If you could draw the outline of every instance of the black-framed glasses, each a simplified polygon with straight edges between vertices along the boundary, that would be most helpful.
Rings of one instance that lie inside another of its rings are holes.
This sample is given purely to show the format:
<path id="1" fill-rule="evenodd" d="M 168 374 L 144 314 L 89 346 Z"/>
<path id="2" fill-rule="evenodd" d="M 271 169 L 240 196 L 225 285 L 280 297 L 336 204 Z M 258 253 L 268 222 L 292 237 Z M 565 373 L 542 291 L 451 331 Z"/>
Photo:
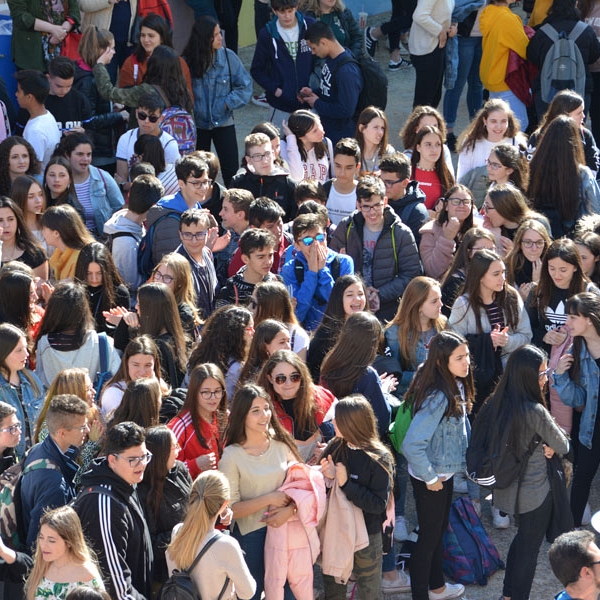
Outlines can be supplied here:
<path id="1" fill-rule="evenodd" d="M 503 166 L 501 163 L 493 162 L 488 159 L 486 162 L 487 166 L 493 170 L 497 170 Z"/>
<path id="2" fill-rule="evenodd" d="M 199 393 L 202 398 L 206 400 L 209 400 L 213 398 L 217 399 L 221 399 L 223 396 L 225 392 L 222 388 L 218 390 L 199 390 Z"/>
<path id="3" fill-rule="evenodd" d="M 320 234 L 316 234 L 313 238 L 312 236 L 308 236 L 301 238 L 302 243 L 306 245 L 306 246 L 310 246 L 315 241 L 319 242 L 323 242 L 325 239 L 325 234 L 323 233 L 318 233 Z"/>
<path id="4" fill-rule="evenodd" d="M 288 376 L 281 374 L 274 376 L 273 380 L 276 384 L 281 385 L 285 384 L 288 380 L 292 383 L 297 383 L 301 381 L 302 377 L 299 372 L 293 372 Z"/>
<path id="5" fill-rule="evenodd" d="M 19 422 L 5 428 L 0 428 L 0 433 L 8 433 L 12 435 L 22 430 L 22 423 Z"/>
<path id="6" fill-rule="evenodd" d="M 380 178 L 386 188 L 390 188 L 396 184 L 401 182 L 402 181 L 404 180 L 400 179 L 399 179 L 391 181 Z"/>
<path id="7" fill-rule="evenodd" d="M 272 155 L 272 151 L 268 151 L 264 153 L 257 153 L 250 155 L 250 159 L 256 162 L 270 160 Z"/>
<path id="8" fill-rule="evenodd" d="M 485 203 L 482 205 L 482 209 L 487 212 L 494 210 L 497 210 L 491 204 Z"/>
<path id="9" fill-rule="evenodd" d="M 537 248 L 542 248 L 545 246 L 545 242 L 542 238 L 542 240 L 532 241 L 534 240 L 522 240 L 521 243 L 525 248 L 533 248 L 534 246 Z"/>
<path id="10" fill-rule="evenodd" d="M 456 197 L 451 197 L 445 200 L 453 206 L 458 207 L 462 205 L 469 207 L 473 204 L 470 198 L 465 199 Z"/>
<path id="11" fill-rule="evenodd" d="M 157 270 L 157 271 L 154 272 L 153 276 L 153 280 L 158 282 L 162 282 L 168 285 L 174 280 L 174 277 L 170 276 L 171 275 L 164 274 Z"/>
<path id="12" fill-rule="evenodd" d="M 551 369 L 549 366 L 548 368 L 544 370 L 539 372 L 538 377 L 540 379 L 542 379 L 550 374 L 551 370 Z"/>
<path id="13" fill-rule="evenodd" d="M 248 308 L 252 310 L 254 310 L 256 309 L 258 305 L 257 301 L 253 298 L 251 297 L 248 302 Z"/>
<path id="14" fill-rule="evenodd" d="M 139 111 L 138 109 L 137 114 L 137 118 L 138 120 L 143 121 L 147 120 L 151 123 L 155 123 L 160 119 L 161 115 L 150 115 L 143 111 Z"/>
<path id="15" fill-rule="evenodd" d="M 383 202 L 379 202 L 373 205 L 366 205 L 360 204 L 359 207 L 360 211 L 368 214 L 369 213 L 377 210 L 383 206 Z"/>
<path id="16" fill-rule="evenodd" d="M 181 234 L 182 239 L 187 240 L 185 241 L 200 240 L 206 238 L 208 234 L 208 231 L 201 231 L 196 233 L 188 232 L 180 232 Z"/>
<path id="17" fill-rule="evenodd" d="M 188 184 L 197 189 L 204 188 L 209 188 L 213 182 L 210 178 L 205 180 L 201 180 L 197 181 L 188 180 L 184 183 Z"/>
<path id="18" fill-rule="evenodd" d="M 147 465 L 152 459 L 153 455 L 151 452 L 147 451 L 143 456 L 139 457 L 123 457 L 118 453 L 113 453 L 113 455 L 124 460 L 126 460 L 131 468 L 135 468 L 141 464 Z"/>

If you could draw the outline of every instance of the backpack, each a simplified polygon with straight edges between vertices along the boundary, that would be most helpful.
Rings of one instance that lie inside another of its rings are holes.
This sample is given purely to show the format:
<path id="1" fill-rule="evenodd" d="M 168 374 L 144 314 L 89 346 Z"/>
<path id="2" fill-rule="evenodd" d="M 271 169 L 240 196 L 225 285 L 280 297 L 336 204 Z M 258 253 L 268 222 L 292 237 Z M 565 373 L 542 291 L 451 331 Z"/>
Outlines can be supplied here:
<path id="1" fill-rule="evenodd" d="M 96 393 L 95 402 L 99 404 L 100 395 L 105 384 L 113 375 L 110 370 L 110 347 L 108 341 L 107 334 L 103 332 L 98 333 L 100 364 L 100 370 L 96 375 L 94 386 Z"/>
<path id="2" fill-rule="evenodd" d="M 448 528 L 444 534 L 443 543 L 443 572 L 454 581 L 463 584 L 471 584 L 476 583 L 482 586 L 487 585 L 488 577 L 498 570 L 504 568 L 504 564 L 499 555 L 498 551 L 489 537 L 469 498 L 460 497 L 451 504 Z"/>
<path id="3" fill-rule="evenodd" d="M 23 522 L 21 502 L 21 490 L 22 478 L 24 474 L 37 469 L 50 469 L 60 471 L 59 465 L 48 459 L 42 458 L 33 461 L 23 470 L 24 460 L 6 469 L 0 476 L 0 534 L 4 542 L 16 550 L 24 550 L 27 534 Z"/>
<path id="4" fill-rule="evenodd" d="M 0 142 L 4 141 L 8 137 L 11 135 L 11 128 L 5 103 L 2 101 L 0 101 Z"/>
<path id="5" fill-rule="evenodd" d="M 147 230 L 140 242 L 138 249 L 138 255 L 137 259 L 138 265 L 138 271 L 145 282 L 151 275 L 154 266 L 152 257 L 153 247 L 153 241 L 156 225 L 166 218 L 170 218 L 175 219 L 179 222 L 181 218 L 180 212 L 170 212 L 158 218 Z"/>
<path id="6" fill-rule="evenodd" d="M 467 472 L 470 479 L 482 486 L 498 489 L 504 489 L 508 487 L 514 482 L 520 480 L 530 457 L 541 440 L 539 435 L 534 435 L 527 449 L 521 456 L 517 456 L 508 446 L 508 430 L 498 435 L 497 426 L 497 414 L 493 414 L 491 402 L 487 401 L 482 407 L 475 418 L 471 430 L 471 436 L 466 453 Z"/>
<path id="7" fill-rule="evenodd" d="M 348 63 L 354 63 L 358 65 L 362 75 L 363 81 L 363 85 L 359 95 L 356 109 L 353 118 L 357 119 L 361 112 L 368 106 L 375 106 L 384 111 L 387 105 L 388 89 L 388 79 L 378 62 L 373 59 L 367 54 L 363 54 L 360 60 L 347 56 L 340 60 L 332 73 L 332 78 L 334 78 L 339 68 Z"/>
<path id="8" fill-rule="evenodd" d="M 113 249 L 113 243 L 115 239 L 122 237 L 131 237 L 137 241 L 138 237 L 132 232 L 128 232 L 122 231 L 124 232 L 118 232 L 111 234 L 104 233 L 104 237 L 103 241 L 108 250 L 112 253 Z"/>
<path id="9" fill-rule="evenodd" d="M 191 577 L 191 573 L 197 564 L 208 550 L 217 540 L 222 534 L 217 532 L 203 547 L 187 570 L 180 570 L 174 569 L 171 575 L 159 590 L 156 596 L 156 600 L 202 600 L 201 596 L 197 589 Z M 229 577 L 227 577 L 217 599 L 221 599 L 229 583 Z"/>
<path id="10" fill-rule="evenodd" d="M 585 93 L 586 71 L 581 53 L 575 42 L 588 26 L 583 22 L 579 20 L 568 35 L 563 31 L 559 32 L 551 25 L 547 23 L 540 28 L 551 40 L 552 44 L 544 59 L 540 76 L 542 100 L 547 103 L 551 101 L 558 91 L 565 89 L 572 89 L 583 97 Z"/>
<path id="11" fill-rule="evenodd" d="M 183 108 L 176 106 L 170 106 L 164 110 L 162 114 L 163 118 L 161 125 L 161 130 L 171 135 L 177 142 L 179 149 L 180 155 L 184 156 L 196 150 L 197 131 L 193 117 Z"/>
<path id="12" fill-rule="evenodd" d="M 304 276 L 305 266 L 300 260 L 296 259 L 294 261 L 294 272 L 298 285 L 302 285 L 304 281 Z M 340 277 L 341 265 L 339 257 L 335 256 L 331 262 L 329 266 L 331 273 L 334 282 Z"/>
<path id="13" fill-rule="evenodd" d="M 398 453 L 402 453 L 402 444 L 410 426 L 413 417 L 411 407 L 407 406 L 406 400 L 402 400 L 398 409 L 394 420 L 389 427 L 389 438 L 394 448 Z"/>

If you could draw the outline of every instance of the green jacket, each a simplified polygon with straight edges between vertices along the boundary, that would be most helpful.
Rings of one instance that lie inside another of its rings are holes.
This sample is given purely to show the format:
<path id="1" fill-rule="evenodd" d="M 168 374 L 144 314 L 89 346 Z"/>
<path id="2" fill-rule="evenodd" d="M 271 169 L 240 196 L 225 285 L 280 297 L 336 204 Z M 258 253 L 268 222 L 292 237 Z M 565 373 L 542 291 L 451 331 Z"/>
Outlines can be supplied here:
<path id="1" fill-rule="evenodd" d="M 34 30 L 35 19 L 48 20 L 43 6 L 44 0 L 8 0 L 11 17 L 13 21 L 13 32 L 11 49 L 13 61 L 19 69 L 36 69 L 44 72 L 48 70 L 44 57 L 42 45 L 42 33 Z M 67 16 L 75 22 L 76 28 L 80 23 L 80 13 L 78 0 L 69 0 Z"/>

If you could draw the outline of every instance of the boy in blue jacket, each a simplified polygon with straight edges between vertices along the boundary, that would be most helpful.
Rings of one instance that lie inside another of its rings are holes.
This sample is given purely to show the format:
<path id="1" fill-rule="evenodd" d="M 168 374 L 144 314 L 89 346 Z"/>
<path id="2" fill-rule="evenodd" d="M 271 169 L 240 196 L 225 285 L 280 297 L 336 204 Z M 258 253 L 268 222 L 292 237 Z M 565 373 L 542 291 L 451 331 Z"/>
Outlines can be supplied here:
<path id="1" fill-rule="evenodd" d="M 293 233 L 296 256 L 287 262 L 282 269 L 281 275 L 286 286 L 292 289 L 292 295 L 296 300 L 296 316 L 304 328 L 310 331 L 315 329 L 321 321 L 335 281 L 340 276 L 354 273 L 354 265 L 351 257 L 327 249 L 327 238 L 325 233 L 326 223 L 322 215 L 311 213 L 300 215 L 293 220 Z"/>
<path id="2" fill-rule="evenodd" d="M 313 68 L 312 52 L 305 39 L 307 25 L 314 21 L 297 11 L 298 0 L 271 0 L 271 7 L 275 17 L 260 31 L 256 45 L 250 72 L 255 81 L 265 89 L 267 101 L 273 109 L 270 121 L 280 126 L 282 121 L 287 119 L 290 113 L 302 107 L 302 103 L 298 96 L 300 89 L 308 85 L 309 78 Z"/>

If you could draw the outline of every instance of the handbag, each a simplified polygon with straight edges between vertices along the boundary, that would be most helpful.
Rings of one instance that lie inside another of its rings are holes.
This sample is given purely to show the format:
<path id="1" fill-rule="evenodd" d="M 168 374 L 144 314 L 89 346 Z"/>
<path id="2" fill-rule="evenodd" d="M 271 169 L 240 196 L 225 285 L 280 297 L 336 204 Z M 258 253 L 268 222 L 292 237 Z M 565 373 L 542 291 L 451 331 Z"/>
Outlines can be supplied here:
<path id="1" fill-rule="evenodd" d="M 547 472 L 551 491 L 553 504 L 551 520 L 546 533 L 546 539 L 550 544 L 561 534 L 574 529 L 574 523 L 567 490 L 565 470 L 564 471 L 563 460 L 556 452 L 550 459 L 546 459 Z"/>
<path id="2" fill-rule="evenodd" d="M 62 44 L 61 51 L 61 55 L 65 56 L 74 61 L 81 59 L 79 52 L 79 46 L 82 36 L 80 32 L 72 30 L 67 35 Z"/>

